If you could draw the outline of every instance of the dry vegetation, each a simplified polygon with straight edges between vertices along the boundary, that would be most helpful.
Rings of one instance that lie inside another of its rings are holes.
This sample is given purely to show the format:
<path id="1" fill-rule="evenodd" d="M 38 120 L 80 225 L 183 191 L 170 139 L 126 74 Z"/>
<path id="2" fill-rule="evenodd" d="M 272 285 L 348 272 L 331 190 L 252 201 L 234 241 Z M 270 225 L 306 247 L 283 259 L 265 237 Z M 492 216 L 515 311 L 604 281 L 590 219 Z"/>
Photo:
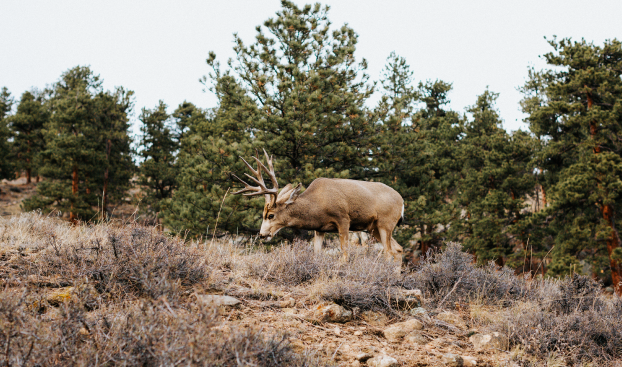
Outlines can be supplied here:
<path id="1" fill-rule="evenodd" d="M 416 269 L 403 269 L 398 275 L 394 264 L 385 261 L 372 246 L 355 250 L 346 264 L 327 254 L 315 255 L 309 243 L 295 242 L 268 251 L 259 246 L 237 245 L 230 239 L 187 241 L 136 225 L 97 224 L 73 227 L 57 219 L 32 213 L 0 219 L 0 360 L 0 365 L 21 366 L 74 365 L 78 366 L 113 365 L 167 366 L 172 365 L 266 366 L 351 365 L 359 351 L 393 355 L 402 365 L 437 366 L 445 352 L 476 356 L 479 366 L 615 366 L 622 353 L 622 303 L 619 298 L 602 296 L 599 284 L 580 276 L 559 280 L 517 278 L 511 271 L 492 266 L 478 269 L 458 245 L 449 244 L 444 252 L 433 255 Z M 425 345 L 387 343 L 380 330 L 389 324 L 412 317 L 396 302 L 402 290 L 421 289 L 425 314 L 415 314 L 425 325 L 424 336 L 431 341 Z M 474 351 L 467 338 L 475 332 L 499 331 L 509 336 L 511 351 Z M 335 302 L 354 312 L 354 320 L 341 325 L 317 322 L 308 317 L 319 304 Z M 231 295 L 243 301 L 237 308 L 214 308 L 201 302 L 201 294 Z M 464 329 L 435 319 L 442 310 L 450 310 L 465 321 Z M 282 309 L 277 302 L 292 299 L 294 304 Z"/>

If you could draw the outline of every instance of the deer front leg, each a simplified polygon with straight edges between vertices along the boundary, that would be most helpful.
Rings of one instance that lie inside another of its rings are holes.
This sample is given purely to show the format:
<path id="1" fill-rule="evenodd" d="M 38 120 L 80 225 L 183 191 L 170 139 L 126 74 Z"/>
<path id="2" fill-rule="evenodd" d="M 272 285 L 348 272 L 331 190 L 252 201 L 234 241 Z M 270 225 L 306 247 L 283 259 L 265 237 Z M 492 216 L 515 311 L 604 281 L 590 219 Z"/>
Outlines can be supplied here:
<path id="1" fill-rule="evenodd" d="M 314 252 L 315 254 L 319 254 L 322 250 L 325 233 L 323 232 L 315 231 L 314 240 Z"/>

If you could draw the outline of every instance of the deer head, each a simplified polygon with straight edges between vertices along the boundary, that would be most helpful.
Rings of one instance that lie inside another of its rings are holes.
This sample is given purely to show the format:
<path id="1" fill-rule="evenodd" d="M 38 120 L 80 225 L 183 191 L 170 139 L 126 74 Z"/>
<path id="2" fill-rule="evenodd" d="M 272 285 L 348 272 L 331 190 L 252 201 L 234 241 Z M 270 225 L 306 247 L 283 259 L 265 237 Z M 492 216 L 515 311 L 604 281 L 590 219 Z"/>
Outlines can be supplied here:
<path id="1" fill-rule="evenodd" d="M 263 237 L 273 237 L 281 228 L 289 226 L 290 218 L 285 209 L 295 201 L 300 193 L 301 186 L 299 183 L 295 188 L 290 184 L 286 185 L 280 192 L 277 179 L 274 170 L 272 157 L 264 150 L 267 166 L 263 164 L 259 158 L 258 152 L 254 158 L 257 163 L 256 171 L 244 158 L 240 157 L 245 164 L 255 177 L 246 173 L 244 174 L 259 186 L 252 186 L 232 173 L 234 178 L 246 187 L 232 194 L 242 194 L 245 196 L 251 196 L 264 195 L 265 199 L 265 204 L 262 219 L 263 219 L 260 234 Z M 262 174 L 262 170 L 268 174 L 271 180 L 273 187 L 270 189 L 266 187 Z"/>

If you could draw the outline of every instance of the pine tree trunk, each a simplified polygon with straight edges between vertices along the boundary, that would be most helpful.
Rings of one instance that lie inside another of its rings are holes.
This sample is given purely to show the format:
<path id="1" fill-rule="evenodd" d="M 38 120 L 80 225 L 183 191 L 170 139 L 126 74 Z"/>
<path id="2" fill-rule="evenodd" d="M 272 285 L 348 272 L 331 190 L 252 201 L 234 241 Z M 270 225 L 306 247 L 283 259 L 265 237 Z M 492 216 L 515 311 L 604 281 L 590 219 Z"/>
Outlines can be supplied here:
<path id="1" fill-rule="evenodd" d="M 106 143 L 106 156 L 108 165 L 107 166 L 104 173 L 103 195 L 102 196 L 102 218 L 104 218 L 106 211 L 107 213 L 108 198 L 108 194 L 109 172 L 109 162 L 111 150 L 111 141 L 109 138 Z"/>
<path id="2" fill-rule="evenodd" d="M 78 169 L 77 165 L 74 165 L 72 175 L 72 196 L 73 196 L 71 205 L 70 218 L 70 222 L 74 224 L 78 223 L 77 222 L 77 217 L 74 211 L 74 201 L 76 200 L 78 192 Z"/>
<path id="3" fill-rule="evenodd" d="M 612 257 L 614 250 L 620 246 L 620 240 L 618 232 L 615 226 L 614 210 L 610 204 L 600 206 L 603 217 L 608 224 L 611 230 L 611 235 L 606 241 L 612 276 L 613 286 L 616 294 L 620 296 L 622 293 L 622 265 Z M 594 141 L 596 138 L 597 130 L 596 121 L 591 121 L 589 127 L 590 136 Z M 587 109 L 589 110 L 593 104 L 593 100 L 589 92 L 587 95 Z M 601 152 L 601 148 L 599 144 L 595 144 L 593 149 L 594 154 L 598 154 Z"/>
<path id="4" fill-rule="evenodd" d="M 30 158 L 28 158 L 26 159 L 27 165 L 27 170 L 26 168 L 27 178 L 27 184 L 30 184 L 31 182 L 31 171 L 30 162 Z M 30 155 L 31 150 L 30 146 L 31 144 L 30 140 L 27 141 L 28 147 L 27 151 L 28 155 L 29 157 Z"/>

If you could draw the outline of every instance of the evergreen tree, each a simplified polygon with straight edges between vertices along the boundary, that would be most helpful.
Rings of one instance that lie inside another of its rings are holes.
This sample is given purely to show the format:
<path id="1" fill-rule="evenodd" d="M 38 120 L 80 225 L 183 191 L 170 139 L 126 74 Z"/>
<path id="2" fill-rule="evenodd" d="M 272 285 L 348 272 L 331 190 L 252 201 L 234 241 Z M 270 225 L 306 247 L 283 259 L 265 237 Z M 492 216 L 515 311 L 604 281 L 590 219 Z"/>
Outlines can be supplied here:
<path id="1" fill-rule="evenodd" d="M 118 202 L 124 198 L 131 185 L 131 180 L 136 170 L 132 157 L 133 152 L 131 146 L 132 140 L 129 134 L 129 114 L 133 107 L 133 92 L 119 87 L 113 92 L 101 92 L 93 98 L 96 105 L 96 120 L 98 124 L 100 140 L 99 149 L 104 151 L 105 159 L 103 169 L 103 175 L 97 173 L 93 176 L 100 182 L 101 194 L 101 207 L 102 217 L 110 214 L 108 207 L 111 202 Z"/>
<path id="2" fill-rule="evenodd" d="M 10 158 L 11 154 L 11 147 L 9 139 L 11 138 L 11 133 L 8 127 L 8 121 L 7 117 L 9 116 L 14 101 L 10 93 L 6 87 L 3 87 L 0 93 L 0 179 L 13 179 L 14 177 L 15 169 L 13 163 Z"/>
<path id="3" fill-rule="evenodd" d="M 367 173 L 369 150 L 372 146 L 370 139 L 376 131 L 368 120 L 364 103 L 374 90 L 367 85 L 366 64 L 364 59 L 358 64 L 354 54 L 358 40 L 355 32 L 347 26 L 332 30 L 327 17 L 328 7 L 306 5 L 301 8 L 289 1 L 282 1 L 282 10 L 277 13 L 277 17 L 266 21 L 263 28 L 257 27 L 256 43 L 246 46 L 236 34 L 235 41 L 236 63 L 231 65 L 245 92 L 256 104 L 259 111 L 250 128 L 266 150 L 275 157 L 279 179 L 285 183 L 300 182 L 306 185 L 319 176 L 331 176 L 364 178 Z"/>
<path id="4" fill-rule="evenodd" d="M 185 105 L 180 106 L 173 115 L 180 119 L 180 126 L 187 126 L 188 130 L 183 136 L 177 161 L 179 172 L 177 177 L 178 189 L 173 193 L 173 197 L 165 202 L 164 225 L 176 232 L 187 232 L 192 235 L 207 235 L 208 231 L 213 234 L 217 228 L 233 232 L 241 231 L 246 232 L 259 227 L 263 203 L 256 199 L 250 200 L 238 195 L 225 195 L 231 186 L 230 172 L 240 172 L 246 169 L 239 156 L 248 156 L 252 151 L 251 135 L 248 127 L 256 115 L 253 108 L 254 103 L 229 73 L 222 74 L 216 63 L 213 89 L 220 103 L 214 111 L 203 111 L 193 106 Z"/>
<path id="5" fill-rule="evenodd" d="M 459 113 L 443 108 L 449 102 L 448 95 L 452 85 L 442 81 L 428 82 L 419 84 L 419 99 L 426 105 L 414 114 L 410 127 L 411 141 L 408 148 L 409 154 L 404 166 L 409 168 L 403 173 L 401 186 L 406 203 L 406 214 L 410 221 L 421 234 L 421 253 L 425 255 L 430 247 L 440 247 L 446 237 L 447 224 L 457 215 L 453 203 L 456 185 L 460 169 L 458 154 L 463 121 Z"/>
<path id="6" fill-rule="evenodd" d="M 130 141 L 127 132 L 127 114 L 131 106 L 130 99 L 131 93 L 118 88 L 114 93 L 103 91 L 101 79 L 87 67 L 76 67 L 64 73 L 48 92 L 50 96 L 48 102 L 51 115 L 43 130 L 45 146 L 41 154 L 40 172 L 46 179 L 37 186 L 37 195 L 24 201 L 24 209 L 29 210 L 39 208 L 49 211 L 54 209 L 64 212 L 69 212 L 69 218 L 74 224 L 78 220 L 88 220 L 94 217 L 96 207 L 107 205 L 108 193 L 114 194 L 117 198 L 123 195 L 131 176 L 132 163 L 129 148 Z"/>
<path id="7" fill-rule="evenodd" d="M 24 92 L 18 105 L 16 114 L 10 118 L 10 125 L 14 135 L 13 146 L 13 153 L 17 159 L 17 170 L 26 172 L 27 183 L 31 183 L 31 177 L 33 173 L 37 175 L 35 162 L 38 158 L 39 152 L 43 149 L 44 143 L 42 131 L 44 125 L 49 119 L 50 115 L 48 109 L 44 104 L 43 95 L 41 94 L 36 95 L 30 92 Z"/>
<path id="8" fill-rule="evenodd" d="M 142 124 L 140 145 L 142 149 L 139 153 L 143 160 L 139 169 L 139 185 L 143 186 L 146 193 L 143 202 L 151 216 L 157 219 L 163 200 L 170 198 L 177 185 L 177 168 L 175 164 L 175 156 L 179 146 L 175 130 L 170 124 L 172 120 L 166 111 L 167 107 L 161 100 L 157 106 L 151 110 L 143 108 L 142 112 L 139 118 Z"/>
<path id="9" fill-rule="evenodd" d="M 525 97 L 523 105 L 531 131 L 540 139 L 541 149 L 538 155 L 538 166 L 542 169 L 543 183 L 549 205 L 532 220 L 532 239 L 550 245 L 552 257 L 547 273 L 554 275 L 576 271 L 580 259 L 591 263 L 595 277 L 610 273 L 616 293 L 622 294 L 622 274 L 620 242 L 618 231 L 622 218 L 621 192 L 622 186 L 622 166 L 620 137 L 622 128 L 622 45 L 618 40 L 606 41 L 602 47 L 584 41 L 554 40 L 549 41 L 554 50 L 543 57 L 554 68 L 540 72 L 532 71 L 524 89 Z"/>
<path id="10" fill-rule="evenodd" d="M 461 242 L 466 250 L 476 255 L 479 262 L 484 264 L 494 259 L 500 266 L 504 265 L 508 256 L 512 256 L 516 245 L 526 246 L 526 239 L 512 233 L 513 226 L 524 218 L 523 210 L 526 195 L 532 194 L 535 184 L 530 164 L 532 150 L 531 137 L 526 133 L 518 131 L 511 135 L 504 130 L 498 113 L 493 107 L 498 95 L 487 90 L 479 96 L 476 104 L 467 110 L 473 115 L 472 120 L 465 122 L 464 135 L 460 141 L 457 158 L 460 165 L 460 177 L 458 181 L 455 199 L 457 217 L 452 220 L 450 230 L 451 238 Z M 519 253 L 518 257 L 523 260 L 523 253 Z"/>
<path id="11" fill-rule="evenodd" d="M 168 223 L 172 228 L 187 229 L 196 234 L 204 233 L 208 226 L 214 227 L 226 190 L 233 185 L 228 174 L 247 170 L 238 157 L 254 154 L 254 148 L 264 148 L 274 156 L 277 175 L 280 184 L 301 182 L 307 186 L 316 177 L 349 177 L 362 179 L 373 174 L 370 159 L 373 139 L 378 131 L 370 121 L 364 103 L 373 91 L 367 84 L 366 65 L 364 60 L 357 64 L 354 55 L 358 36 L 347 25 L 331 31 L 327 15 L 328 7 L 306 5 L 301 8 L 289 1 L 282 1 L 282 10 L 257 29 L 256 42 L 247 47 L 236 34 L 235 43 L 236 61 L 230 60 L 226 71 L 221 71 L 213 53 L 207 61 L 214 71 L 204 82 L 212 81 L 212 88 L 220 102 L 214 114 L 193 126 L 182 142 L 180 157 L 180 186 L 171 201 Z M 259 212 L 263 206 L 263 198 L 248 199 L 233 195 L 225 198 L 218 227 L 232 231 L 257 229 L 261 220 Z"/>

